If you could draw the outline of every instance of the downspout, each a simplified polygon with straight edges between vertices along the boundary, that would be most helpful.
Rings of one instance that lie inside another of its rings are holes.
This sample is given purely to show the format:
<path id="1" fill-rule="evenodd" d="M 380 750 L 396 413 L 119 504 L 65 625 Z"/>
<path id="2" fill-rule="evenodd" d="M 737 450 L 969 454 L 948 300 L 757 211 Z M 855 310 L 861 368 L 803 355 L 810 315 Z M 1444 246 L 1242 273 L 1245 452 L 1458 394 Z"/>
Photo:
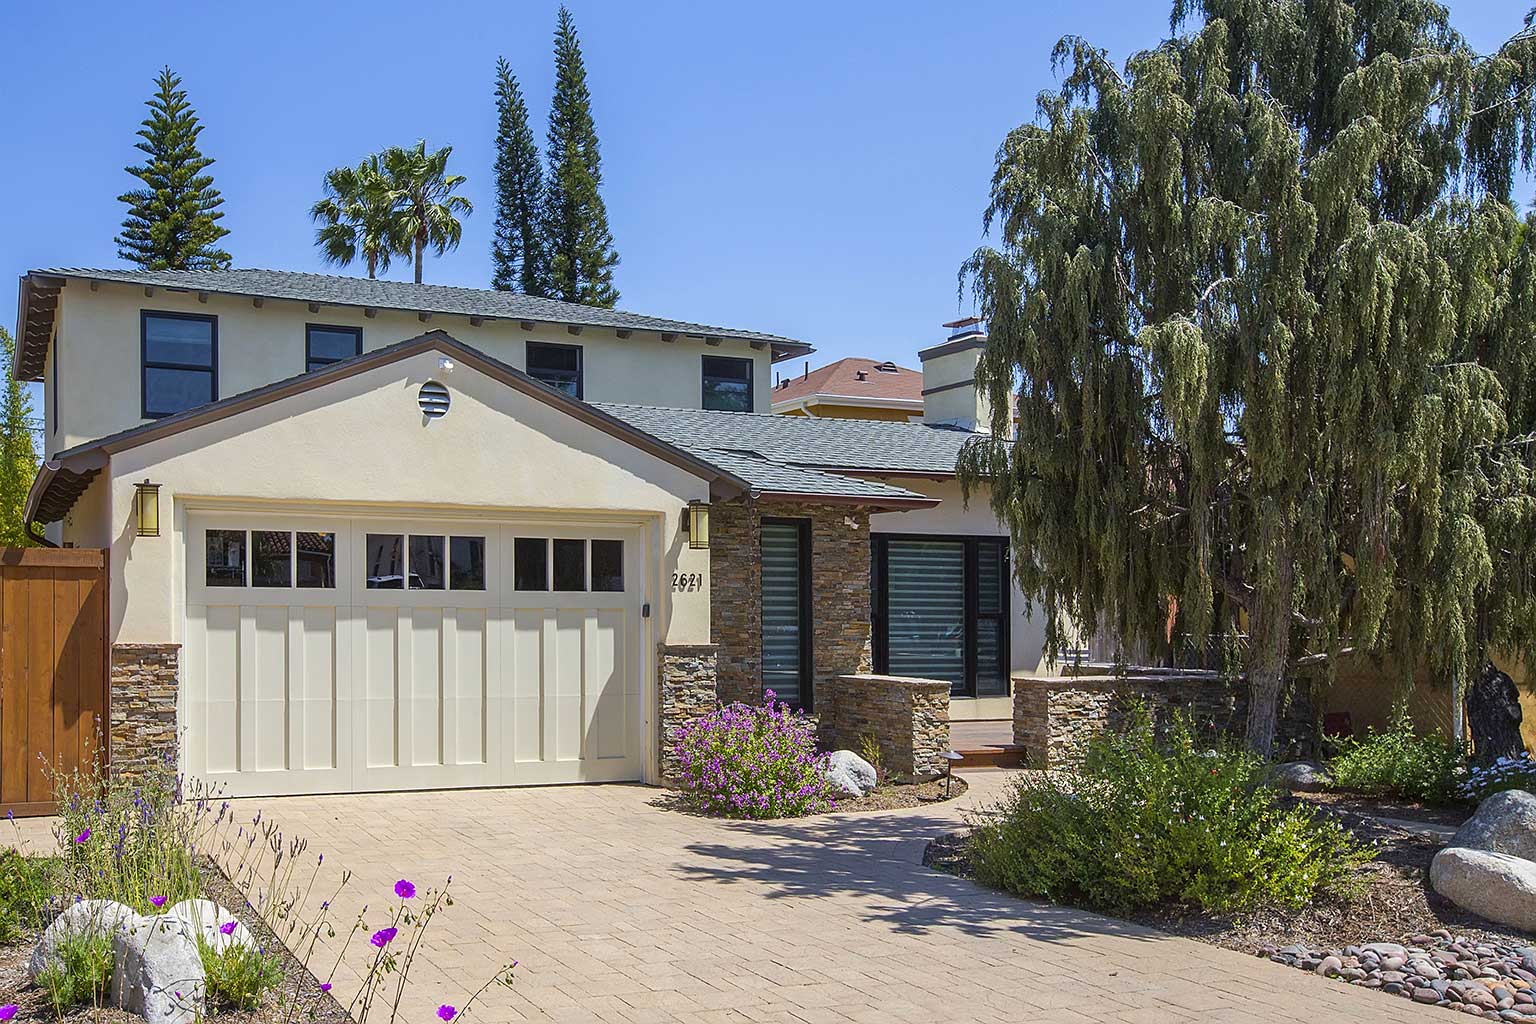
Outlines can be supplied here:
<path id="1" fill-rule="evenodd" d="M 35 521 L 28 520 L 25 527 L 28 537 L 34 541 L 37 545 L 48 548 L 57 548 L 60 547 L 39 533 L 35 532 L 38 525 Z"/>

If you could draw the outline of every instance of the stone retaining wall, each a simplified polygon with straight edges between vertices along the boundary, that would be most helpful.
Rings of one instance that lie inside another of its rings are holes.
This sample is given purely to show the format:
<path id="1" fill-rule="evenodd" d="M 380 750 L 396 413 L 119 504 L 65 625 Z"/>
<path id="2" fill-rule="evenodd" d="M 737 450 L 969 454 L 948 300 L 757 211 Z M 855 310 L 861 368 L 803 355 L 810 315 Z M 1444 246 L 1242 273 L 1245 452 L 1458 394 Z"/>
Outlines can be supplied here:
<path id="1" fill-rule="evenodd" d="M 111 768 L 113 777 L 135 778 L 154 768 L 176 770 L 178 745 L 177 718 L 179 644 L 113 644 L 111 663 L 110 716 Z"/>
<path id="2" fill-rule="evenodd" d="M 714 711 L 720 704 L 717 689 L 717 646 L 713 644 L 699 645 L 664 645 L 659 645 L 658 658 L 659 706 L 658 717 L 660 768 L 663 781 L 676 779 L 677 763 L 671 752 L 673 736 L 679 727 Z"/>
<path id="3" fill-rule="evenodd" d="M 1139 700 L 1151 710 L 1156 721 L 1165 723 L 1173 712 L 1183 710 L 1200 726 L 1242 737 L 1246 723 L 1248 691 L 1246 682 L 1206 673 L 1138 674 L 1124 676 L 1014 677 L 1014 743 L 1023 748 L 1029 767 L 1054 768 L 1075 763 L 1082 755 L 1090 738 L 1105 728 L 1121 728 L 1132 703 Z M 1276 754 L 1287 760 L 1313 756 L 1316 745 L 1316 720 L 1306 687 L 1294 687 L 1283 696 L 1277 723 Z"/>
<path id="4" fill-rule="evenodd" d="M 881 751 L 882 769 L 893 779 L 928 778 L 943 774 L 947 765 L 943 754 L 950 749 L 949 726 L 950 683 L 943 681 L 863 674 L 847 674 L 827 682 L 821 696 L 821 741 L 830 748 L 860 751 L 864 736 L 873 735 Z"/>

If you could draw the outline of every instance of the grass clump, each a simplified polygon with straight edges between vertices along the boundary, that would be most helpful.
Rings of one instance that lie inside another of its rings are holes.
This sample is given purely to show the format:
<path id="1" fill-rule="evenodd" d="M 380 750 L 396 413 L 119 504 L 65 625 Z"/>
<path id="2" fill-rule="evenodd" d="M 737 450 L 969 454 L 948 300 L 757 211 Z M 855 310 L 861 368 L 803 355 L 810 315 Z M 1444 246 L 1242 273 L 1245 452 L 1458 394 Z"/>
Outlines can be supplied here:
<path id="1" fill-rule="evenodd" d="M 54 958 L 37 977 L 36 982 L 46 993 L 56 1016 L 61 1017 L 71 1008 L 86 1005 L 98 1008 L 104 1006 L 114 965 L 113 943 L 110 936 L 96 930 L 65 934 L 57 945 Z"/>
<path id="2" fill-rule="evenodd" d="M 257 1008 L 266 992 L 280 989 L 284 980 L 279 958 L 239 942 L 230 942 L 221 950 L 199 936 L 198 944 L 200 957 L 205 971 L 207 1000 L 215 1009 L 249 1010 Z"/>

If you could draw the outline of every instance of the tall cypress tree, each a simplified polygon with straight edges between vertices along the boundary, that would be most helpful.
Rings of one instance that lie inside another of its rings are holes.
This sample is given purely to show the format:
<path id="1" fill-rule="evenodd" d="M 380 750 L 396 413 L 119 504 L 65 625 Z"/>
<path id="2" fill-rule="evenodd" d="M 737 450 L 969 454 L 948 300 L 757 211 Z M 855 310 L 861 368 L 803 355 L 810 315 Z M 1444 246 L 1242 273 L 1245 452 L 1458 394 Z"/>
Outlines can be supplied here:
<path id="1" fill-rule="evenodd" d="M 529 125 L 527 108 L 517 81 L 504 57 L 497 60 L 495 89 L 497 116 L 496 156 L 496 211 L 492 250 L 494 288 L 507 291 L 518 290 L 529 295 L 544 296 L 549 294 L 549 268 L 541 222 L 541 203 L 543 199 L 543 175 L 536 141 Z"/>
<path id="2" fill-rule="evenodd" d="M 152 112 L 137 133 L 141 140 L 134 145 L 148 157 L 143 165 L 126 167 L 127 172 L 142 180 L 145 186 L 118 197 L 130 208 L 116 241 L 120 257 L 148 269 L 221 269 L 229 266 L 232 256 L 215 244 L 229 232 L 219 224 L 223 199 L 206 170 L 214 161 L 200 152 L 197 143 L 202 128 L 178 77 L 166 66 L 156 79 L 157 91 L 146 104 Z"/>
<path id="3" fill-rule="evenodd" d="M 0 326 L 0 370 L 5 376 L 3 407 L 0 411 L 0 546 L 30 546 L 33 542 L 27 531 L 24 516 L 25 501 L 38 466 L 36 450 L 31 431 L 32 406 L 28 393 L 13 371 L 15 343 L 8 331 Z"/>
<path id="4" fill-rule="evenodd" d="M 569 10 L 561 6 L 555 40 L 556 80 L 547 136 L 548 181 L 546 185 L 544 220 L 550 263 L 550 295 L 570 302 L 612 308 L 620 297 L 612 282 L 614 267 L 619 263 L 600 190 L 601 176 L 599 146 L 590 107 L 590 98 L 579 42 Z"/>

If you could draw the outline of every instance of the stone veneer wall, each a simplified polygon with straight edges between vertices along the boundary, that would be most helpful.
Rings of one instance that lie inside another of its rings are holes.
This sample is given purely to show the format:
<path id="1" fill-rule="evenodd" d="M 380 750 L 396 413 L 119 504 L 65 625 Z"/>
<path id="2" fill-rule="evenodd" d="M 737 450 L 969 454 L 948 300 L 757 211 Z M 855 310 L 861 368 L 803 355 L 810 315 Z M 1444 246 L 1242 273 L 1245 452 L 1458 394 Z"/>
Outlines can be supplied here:
<path id="1" fill-rule="evenodd" d="M 871 660 L 869 512 L 849 505 L 742 501 L 716 503 L 711 507 L 711 593 L 712 632 L 719 648 L 718 692 L 721 703 L 758 703 L 762 700 L 760 523 L 763 516 L 811 520 L 811 554 L 813 704 L 819 703 L 823 689 L 831 689 L 839 675 L 869 673 Z"/>
<path id="2" fill-rule="evenodd" d="M 944 681 L 865 674 L 848 674 L 834 679 L 823 693 L 820 740 L 829 748 L 859 751 L 865 735 L 873 735 L 880 749 L 882 766 L 887 776 L 898 779 L 929 778 L 944 773 L 946 765 L 943 755 L 950 749 L 949 718 L 950 683 Z"/>
<path id="3" fill-rule="evenodd" d="M 134 778 L 156 768 L 176 769 L 178 744 L 177 719 L 179 644 L 113 644 L 111 658 L 110 733 L 112 776 Z"/>
<path id="4" fill-rule="evenodd" d="M 1070 765 L 1080 758 L 1090 738 L 1105 728 L 1120 728 L 1132 703 L 1139 700 L 1151 710 L 1156 722 L 1165 723 L 1174 711 L 1185 711 L 1201 726 L 1241 737 L 1246 724 L 1248 694 L 1246 682 L 1207 674 L 1138 674 L 1122 676 L 1014 677 L 1014 743 L 1023 748 L 1029 767 L 1054 768 Z M 1288 758 L 1312 756 L 1316 746 L 1316 720 L 1307 688 L 1294 686 L 1283 698 L 1277 719 L 1276 754 Z"/>
<path id="5" fill-rule="evenodd" d="M 659 646 L 658 660 L 659 702 L 659 748 L 661 773 L 663 781 L 677 778 L 678 765 L 671 753 L 672 737 L 680 726 L 710 713 L 720 704 L 717 689 L 717 646 L 712 644 L 702 645 L 663 645 Z"/>

